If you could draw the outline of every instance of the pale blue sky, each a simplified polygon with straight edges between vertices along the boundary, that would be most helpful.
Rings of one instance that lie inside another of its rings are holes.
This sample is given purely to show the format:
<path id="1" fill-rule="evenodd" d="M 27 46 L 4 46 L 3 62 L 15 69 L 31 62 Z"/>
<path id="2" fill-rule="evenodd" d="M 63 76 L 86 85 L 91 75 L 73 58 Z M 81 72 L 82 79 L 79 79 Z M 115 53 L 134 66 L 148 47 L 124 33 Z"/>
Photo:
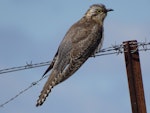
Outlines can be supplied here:
<path id="1" fill-rule="evenodd" d="M 53 57 L 57 49 L 60 42 L 70 26 L 82 17 L 89 7 L 91 5 L 97 3 L 101 3 L 105 4 L 107 8 L 113 8 L 114 12 L 109 13 L 105 21 L 104 28 L 105 29 L 104 36 L 105 36 L 103 48 L 108 47 L 116 43 L 120 44 L 125 41 L 134 39 L 140 41 L 150 41 L 150 0 L 134 0 L 130 1 L 128 0 L 124 1 L 116 0 L 112 1 L 108 0 L 83 0 L 85 1 L 78 0 L 74 1 L 68 0 L 59 1 L 57 0 L 53 1 L 47 0 L 0 0 L 0 50 L 1 54 L 0 61 L 0 69 L 23 65 L 27 62 L 31 62 L 36 63 L 51 60 Z M 131 113 L 130 101 L 124 60 L 124 54 L 119 55 L 111 55 L 98 57 L 89 59 L 71 78 L 54 88 L 44 104 L 40 107 L 35 107 L 36 101 L 46 80 L 44 80 L 19 97 L 2 108 L 0 108 L 0 113 L 48 113 L 46 112 L 55 113 L 127 113 Z M 40 78 L 48 66 L 43 67 L 0 75 L 0 104 L 4 102 L 15 95 L 23 89 L 24 89 L 32 83 Z M 141 63 L 147 108 L 147 111 L 150 112 L 150 89 L 149 85 L 150 77 L 149 75 L 150 71 L 149 69 L 150 65 L 149 59 L 150 55 L 150 51 L 145 52 L 140 52 Z"/>

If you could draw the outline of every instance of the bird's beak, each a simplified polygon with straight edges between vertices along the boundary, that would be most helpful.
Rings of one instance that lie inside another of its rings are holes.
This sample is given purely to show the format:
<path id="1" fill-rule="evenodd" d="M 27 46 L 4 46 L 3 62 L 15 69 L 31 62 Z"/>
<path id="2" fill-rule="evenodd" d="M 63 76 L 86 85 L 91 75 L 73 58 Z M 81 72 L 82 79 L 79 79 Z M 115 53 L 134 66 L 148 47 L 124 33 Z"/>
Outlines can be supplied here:
<path id="1" fill-rule="evenodd" d="M 113 9 L 107 9 L 107 12 L 114 11 Z"/>

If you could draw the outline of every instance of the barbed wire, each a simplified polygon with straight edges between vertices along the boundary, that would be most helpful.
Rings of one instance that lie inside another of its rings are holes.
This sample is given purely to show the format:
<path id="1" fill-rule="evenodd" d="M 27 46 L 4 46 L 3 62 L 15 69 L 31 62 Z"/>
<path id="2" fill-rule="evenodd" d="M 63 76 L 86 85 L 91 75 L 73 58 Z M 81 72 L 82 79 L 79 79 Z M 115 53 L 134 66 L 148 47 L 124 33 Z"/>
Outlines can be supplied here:
<path id="1" fill-rule="evenodd" d="M 29 69 L 34 68 L 40 67 L 48 65 L 50 65 L 50 63 L 51 61 L 44 62 L 38 63 L 33 64 L 32 61 L 30 63 L 26 62 L 26 65 L 22 66 L 15 67 L 3 69 L 0 70 L 0 74 L 8 73 L 18 71 Z M 91 57 L 94 57 L 108 55 L 114 54 L 118 55 L 123 53 L 125 52 L 124 49 L 124 45 L 122 44 L 118 45 L 113 45 L 109 47 L 102 49 L 96 53 L 96 54 Z M 140 51 L 145 51 L 150 50 L 150 42 L 146 43 L 148 42 L 137 42 L 137 49 Z"/>
<path id="2" fill-rule="evenodd" d="M 109 55 L 115 54 L 118 55 L 123 53 L 127 51 L 124 51 L 124 44 L 119 44 L 121 45 L 113 45 L 109 47 L 102 49 L 95 54 L 96 55 L 90 56 L 92 57 L 96 57 L 100 56 Z M 50 65 L 50 61 L 38 63 L 33 64 L 32 61 L 29 63 L 26 62 L 26 65 L 22 66 L 15 67 L 9 68 L 4 69 L 0 70 L 0 74 L 8 73 L 17 71 L 29 69 L 34 68 L 40 67 L 48 65 Z M 2 107 L 12 101 L 25 92 L 31 88 L 44 79 L 48 77 L 48 76 L 48 75 L 41 78 L 35 82 L 33 82 L 26 88 L 18 93 L 18 94 L 11 98 L 7 101 L 1 104 L 0 103 L 0 107 Z M 137 50 L 140 51 L 145 51 L 150 50 L 150 42 L 134 42 L 137 44 L 133 44 L 133 46 L 137 46 L 137 48 L 136 49 L 131 51 L 131 53 L 133 53 L 137 51 Z"/>
<path id="3" fill-rule="evenodd" d="M 119 44 L 121 45 L 113 45 L 109 47 L 102 49 L 101 50 L 97 52 L 95 56 L 101 56 L 114 54 L 118 55 L 121 54 L 125 52 L 126 52 L 128 51 L 124 51 L 124 44 Z M 132 46 L 137 46 L 137 48 L 136 49 L 131 51 L 131 53 L 136 52 L 136 50 L 141 51 L 145 51 L 150 50 L 150 42 L 133 42 L 136 43 Z"/>
<path id="4" fill-rule="evenodd" d="M 18 71 L 29 69 L 34 68 L 45 66 L 50 64 L 50 61 L 38 63 L 33 64 L 32 61 L 30 63 L 26 62 L 26 65 L 22 66 L 15 67 L 9 68 L 4 69 L 0 70 L 0 74 L 8 73 Z"/>

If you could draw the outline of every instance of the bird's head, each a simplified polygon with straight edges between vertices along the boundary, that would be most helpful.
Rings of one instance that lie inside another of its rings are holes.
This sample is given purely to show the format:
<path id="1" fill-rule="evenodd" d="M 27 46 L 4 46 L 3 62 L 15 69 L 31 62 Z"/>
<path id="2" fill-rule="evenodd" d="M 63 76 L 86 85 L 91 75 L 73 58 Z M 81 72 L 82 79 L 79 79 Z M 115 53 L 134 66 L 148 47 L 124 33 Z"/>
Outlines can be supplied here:
<path id="1" fill-rule="evenodd" d="M 105 5 L 101 4 L 95 4 L 91 6 L 85 14 L 85 17 L 94 19 L 96 21 L 102 23 L 100 22 L 104 22 L 103 21 L 107 15 L 107 12 L 113 11 L 113 9 L 106 9 Z"/>

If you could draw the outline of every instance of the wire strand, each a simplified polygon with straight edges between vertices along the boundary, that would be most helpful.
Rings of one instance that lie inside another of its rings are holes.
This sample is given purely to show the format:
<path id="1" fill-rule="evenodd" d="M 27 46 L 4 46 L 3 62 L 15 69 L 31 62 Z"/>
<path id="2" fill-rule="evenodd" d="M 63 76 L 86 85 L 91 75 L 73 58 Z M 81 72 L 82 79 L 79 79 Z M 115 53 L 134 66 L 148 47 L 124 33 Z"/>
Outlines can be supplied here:
<path id="1" fill-rule="evenodd" d="M 22 66 L 15 67 L 9 68 L 4 69 L 0 70 L 0 74 L 8 73 L 18 71 L 29 69 L 34 68 L 45 66 L 50 64 L 50 61 L 46 61 L 48 62 L 44 62 L 32 64 L 32 61 L 30 64 L 26 63 L 26 65 Z"/>
<path id="2" fill-rule="evenodd" d="M 32 61 L 29 63 L 26 62 L 26 65 L 22 66 L 15 67 L 3 69 L 0 70 L 0 74 L 8 73 L 18 71 L 29 69 L 34 68 L 45 66 L 50 65 L 50 61 L 38 63 L 33 64 Z M 119 44 L 121 45 L 114 45 L 103 49 L 98 51 L 95 55 L 91 56 L 92 57 L 102 56 L 116 54 L 118 55 L 124 53 L 125 51 L 124 52 L 124 48 L 123 44 Z M 137 48 L 139 51 L 146 51 L 150 50 L 150 42 L 146 43 L 147 42 L 138 42 L 137 45 L 138 45 Z"/>
<path id="3" fill-rule="evenodd" d="M 41 78 L 35 82 L 32 82 L 28 87 L 21 91 L 16 95 L 5 102 L 1 104 L 0 103 L 0 107 L 4 107 L 4 105 L 5 105 L 12 101 L 25 92 L 31 88 L 39 83 L 39 82 L 48 77 L 48 75 L 45 76 Z"/>

